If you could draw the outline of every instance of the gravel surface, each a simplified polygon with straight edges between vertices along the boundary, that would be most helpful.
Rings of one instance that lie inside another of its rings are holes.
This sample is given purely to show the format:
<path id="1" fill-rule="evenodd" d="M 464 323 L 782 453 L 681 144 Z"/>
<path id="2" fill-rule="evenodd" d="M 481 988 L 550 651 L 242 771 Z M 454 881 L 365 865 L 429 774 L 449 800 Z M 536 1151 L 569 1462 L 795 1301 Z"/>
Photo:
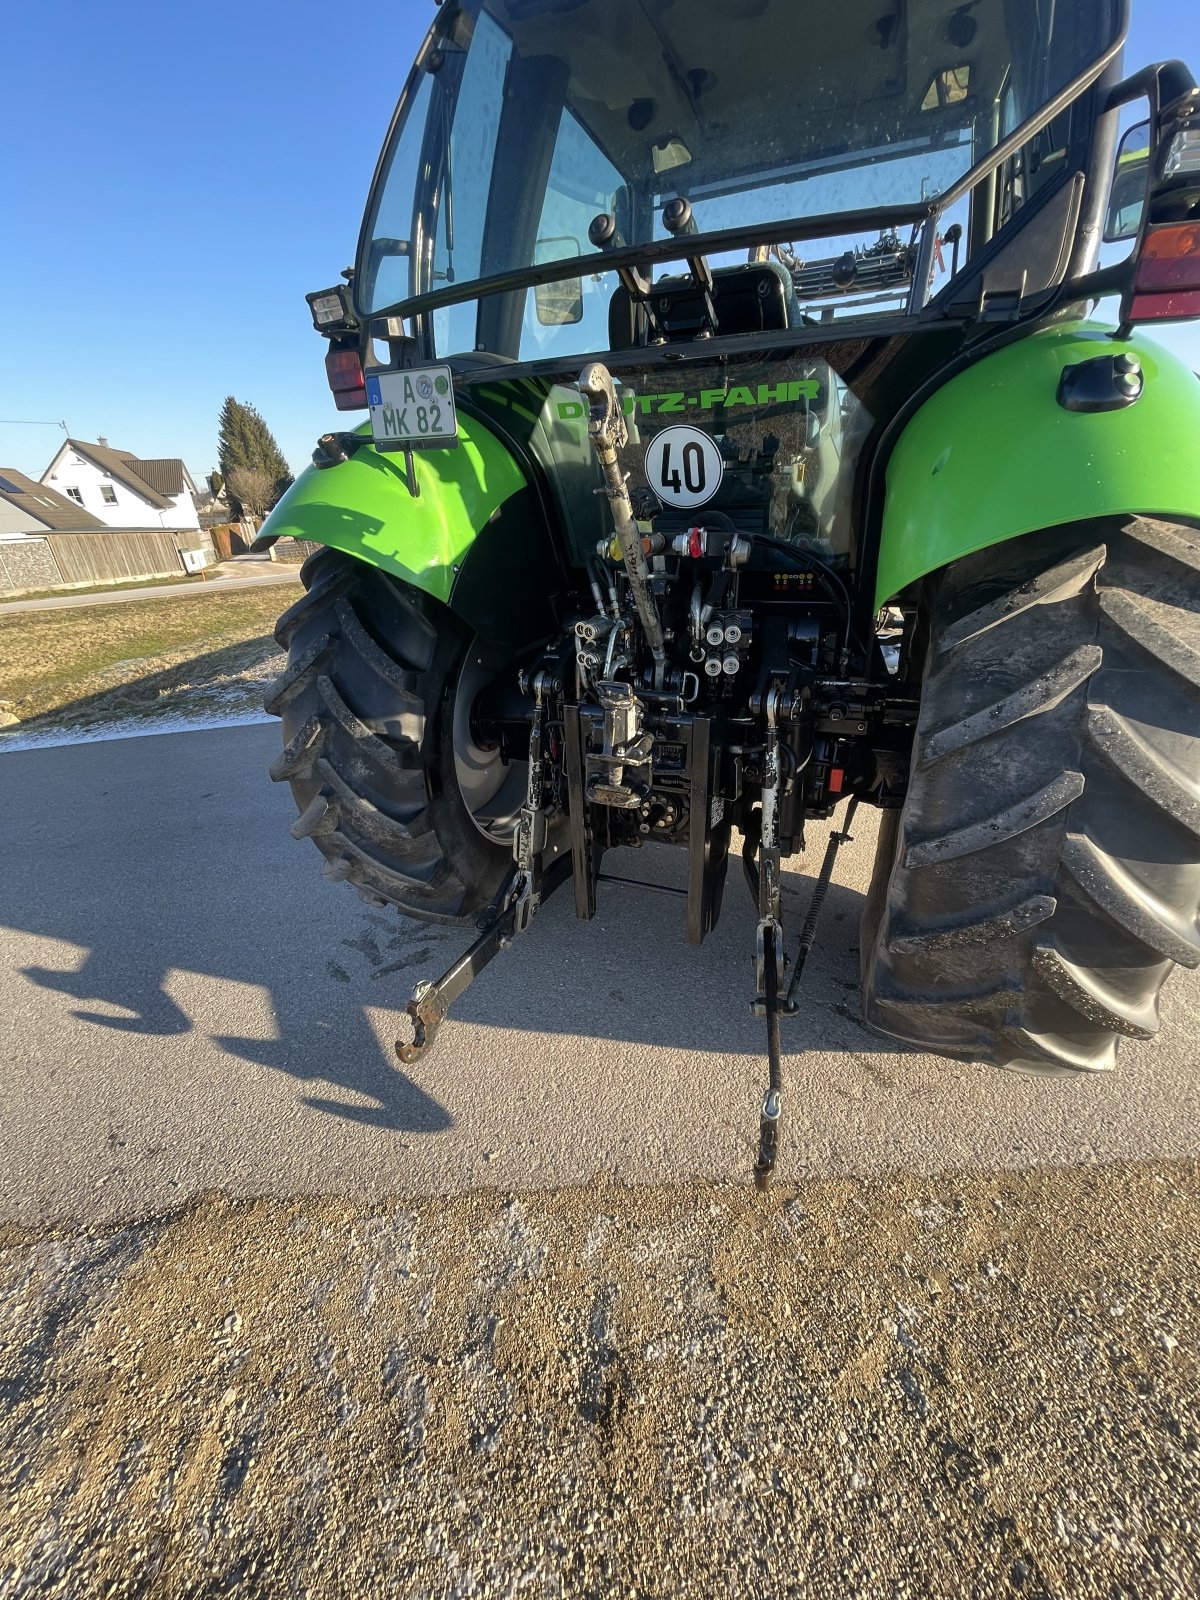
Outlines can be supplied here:
<path id="1" fill-rule="evenodd" d="M 815 1181 L 758 1198 L 748 1187 L 682 1185 L 642 1190 L 600 1185 L 515 1196 L 494 1192 L 373 1204 L 202 1199 L 180 1213 L 99 1232 L 0 1234 L 4 1521 L 0 1595 L 758 1596 L 1188 1596 L 1200 1590 L 1198 1168 L 1162 1163 L 1008 1175 Z"/>

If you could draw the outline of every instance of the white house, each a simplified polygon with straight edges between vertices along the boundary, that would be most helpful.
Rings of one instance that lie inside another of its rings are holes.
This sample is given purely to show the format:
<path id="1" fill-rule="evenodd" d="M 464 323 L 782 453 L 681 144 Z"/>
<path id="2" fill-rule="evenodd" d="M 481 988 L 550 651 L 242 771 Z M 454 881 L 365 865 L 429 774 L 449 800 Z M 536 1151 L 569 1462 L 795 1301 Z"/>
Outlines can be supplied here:
<path id="1" fill-rule="evenodd" d="M 110 529 L 198 530 L 199 519 L 195 502 L 196 487 L 181 458 L 140 459 L 127 451 L 111 448 L 103 437 L 95 444 L 68 438 L 39 480 L 76 503 Z"/>

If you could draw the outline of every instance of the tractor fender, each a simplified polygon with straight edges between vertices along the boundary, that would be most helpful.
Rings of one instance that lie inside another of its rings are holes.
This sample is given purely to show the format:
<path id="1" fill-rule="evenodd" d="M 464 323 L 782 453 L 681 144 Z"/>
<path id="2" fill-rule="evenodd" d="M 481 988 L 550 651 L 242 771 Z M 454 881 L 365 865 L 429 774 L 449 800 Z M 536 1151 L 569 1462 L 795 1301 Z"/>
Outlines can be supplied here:
<path id="1" fill-rule="evenodd" d="M 1200 521 L 1200 380 L 1182 361 L 1140 333 L 1125 339 L 1094 323 L 1076 323 L 1046 328 L 988 355 L 949 380 L 917 410 L 900 435 L 888 463 L 875 596 L 878 607 L 915 580 L 966 555 L 1034 531 L 1095 518 L 1134 514 Z M 1064 367 L 1127 353 L 1139 362 L 1144 382 L 1139 398 L 1117 410 L 1068 410 L 1057 397 Z"/>
<path id="2" fill-rule="evenodd" d="M 394 453 L 379 451 L 370 442 L 370 425 L 364 422 L 353 434 L 363 440 L 346 461 L 327 467 L 310 466 L 296 480 L 269 514 L 255 541 L 260 548 L 283 536 L 335 548 L 382 570 L 441 601 L 492 644 L 513 646 L 546 632 L 551 615 L 547 590 L 554 568 L 545 517 L 520 464 L 489 427 L 460 408 L 458 442 L 452 447 Z M 408 480 L 410 459 L 417 493 Z"/>

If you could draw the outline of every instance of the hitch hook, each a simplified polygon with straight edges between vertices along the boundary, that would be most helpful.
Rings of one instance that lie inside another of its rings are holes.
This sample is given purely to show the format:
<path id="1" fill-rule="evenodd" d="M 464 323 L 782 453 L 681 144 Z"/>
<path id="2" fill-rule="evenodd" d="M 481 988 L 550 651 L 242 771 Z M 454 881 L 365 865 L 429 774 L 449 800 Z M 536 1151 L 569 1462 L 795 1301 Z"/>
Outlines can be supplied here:
<path id="1" fill-rule="evenodd" d="M 405 1009 L 413 1028 L 413 1041 L 396 1041 L 395 1047 L 397 1056 L 403 1064 L 410 1065 L 420 1059 L 432 1043 L 439 1024 L 447 1014 L 448 1004 L 436 982 L 426 979 L 418 982 Z"/>

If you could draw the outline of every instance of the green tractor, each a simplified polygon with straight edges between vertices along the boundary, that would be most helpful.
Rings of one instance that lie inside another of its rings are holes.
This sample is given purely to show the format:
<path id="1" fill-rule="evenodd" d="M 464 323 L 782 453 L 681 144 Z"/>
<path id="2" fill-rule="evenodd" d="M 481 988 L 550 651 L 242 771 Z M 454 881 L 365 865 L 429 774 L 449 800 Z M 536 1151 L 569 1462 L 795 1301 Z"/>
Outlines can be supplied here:
<path id="1" fill-rule="evenodd" d="M 440 979 L 417 986 L 400 1060 L 417 1059 L 457 994 L 567 880 L 580 918 L 593 917 L 606 850 L 655 843 L 685 852 L 679 892 L 687 940 L 697 945 L 716 922 L 733 841 L 757 907 L 755 1012 L 765 1018 L 769 1064 L 757 1174 L 770 1174 L 779 1138 L 781 1039 L 849 814 L 864 802 L 884 811 L 861 939 L 863 1017 L 874 1029 L 930 1051 L 1039 1073 L 1111 1068 L 1118 1039 L 1157 1031 L 1159 990 L 1174 964 L 1200 964 L 1200 385 L 1141 325 L 1200 316 L 1200 93 L 1179 61 L 1121 78 L 1125 0 L 858 0 L 800 19 L 791 0 L 443 0 L 408 78 L 373 181 L 354 267 L 309 301 L 338 411 L 367 411 L 362 425 L 327 434 L 262 531 L 320 545 L 303 567 L 306 594 L 277 625 L 288 662 L 267 703 L 284 725 L 273 777 L 287 781 L 328 876 L 411 918 L 473 925 L 474 942 Z M 795 947 L 781 917 L 780 863 L 843 804 Z"/>

